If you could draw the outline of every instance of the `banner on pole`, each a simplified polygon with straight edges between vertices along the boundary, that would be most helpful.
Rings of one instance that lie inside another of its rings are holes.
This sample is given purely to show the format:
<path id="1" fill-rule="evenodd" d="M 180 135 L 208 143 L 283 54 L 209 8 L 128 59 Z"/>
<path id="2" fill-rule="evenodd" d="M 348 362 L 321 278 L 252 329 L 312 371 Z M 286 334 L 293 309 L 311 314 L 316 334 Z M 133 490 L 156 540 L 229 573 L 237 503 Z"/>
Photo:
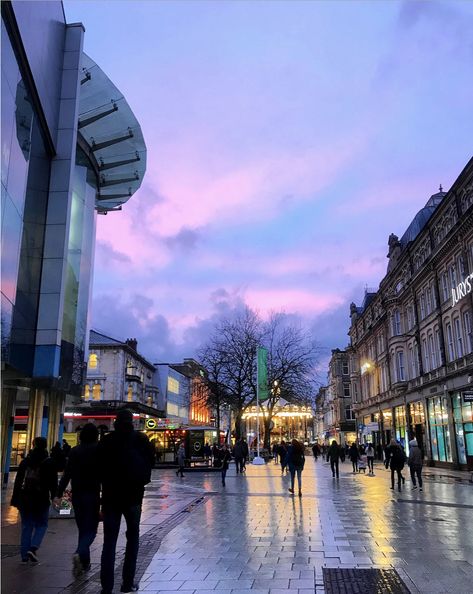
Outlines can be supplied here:
<path id="1" fill-rule="evenodd" d="M 258 347 L 257 355 L 258 383 L 259 401 L 261 402 L 267 400 L 269 396 L 268 384 L 267 369 L 267 361 L 268 351 L 263 347 Z"/>

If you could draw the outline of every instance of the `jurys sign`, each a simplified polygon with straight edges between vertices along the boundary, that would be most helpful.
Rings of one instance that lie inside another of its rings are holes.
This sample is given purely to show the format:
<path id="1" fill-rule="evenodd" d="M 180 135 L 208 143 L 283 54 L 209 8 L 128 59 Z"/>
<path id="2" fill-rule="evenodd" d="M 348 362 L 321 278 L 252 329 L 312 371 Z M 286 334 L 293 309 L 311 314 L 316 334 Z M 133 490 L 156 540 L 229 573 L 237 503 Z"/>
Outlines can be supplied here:
<path id="1" fill-rule="evenodd" d="M 456 305 L 460 300 L 470 294 L 473 288 L 473 274 L 470 274 L 451 291 L 452 295 L 452 307 Z"/>

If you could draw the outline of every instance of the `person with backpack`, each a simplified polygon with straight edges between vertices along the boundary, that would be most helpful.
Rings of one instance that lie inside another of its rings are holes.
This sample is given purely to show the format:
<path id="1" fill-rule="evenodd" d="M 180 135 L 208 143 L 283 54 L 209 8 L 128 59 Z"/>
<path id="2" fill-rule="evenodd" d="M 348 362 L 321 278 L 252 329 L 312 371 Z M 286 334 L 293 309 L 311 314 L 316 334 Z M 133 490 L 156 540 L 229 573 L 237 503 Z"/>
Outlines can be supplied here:
<path id="1" fill-rule="evenodd" d="M 392 439 L 389 448 L 389 466 L 391 470 L 391 490 L 394 490 L 395 477 L 395 473 L 397 473 L 398 483 L 398 491 L 401 492 L 401 484 L 403 481 L 402 472 L 401 472 L 404 467 L 406 460 L 406 456 L 403 449 L 401 447 L 396 441 L 395 439 Z"/>
<path id="2" fill-rule="evenodd" d="M 80 444 L 71 449 L 65 471 L 60 481 L 54 503 L 59 506 L 62 495 L 71 481 L 72 499 L 75 519 L 78 530 L 78 543 L 76 551 L 73 557 L 73 574 L 76 579 L 90 569 L 90 548 L 96 536 L 99 521 L 100 503 L 100 486 L 99 469 L 97 461 L 97 451 L 99 432 L 97 427 L 92 423 L 86 423 L 82 429 L 79 436 Z"/>
<path id="3" fill-rule="evenodd" d="M 14 485 L 11 504 L 19 510 L 21 521 L 21 543 L 20 550 L 22 563 L 31 562 L 35 564 L 39 561 L 37 554 L 47 530 L 50 504 L 56 493 L 57 485 L 57 470 L 55 464 L 48 455 L 46 437 L 36 437 L 33 442 L 33 448 L 25 459 L 20 463 Z"/>
<path id="4" fill-rule="evenodd" d="M 299 491 L 297 495 L 302 496 L 302 492 L 301 488 L 302 484 L 302 473 L 305 463 L 304 448 L 303 444 L 292 438 L 291 444 L 288 448 L 287 453 L 287 465 L 289 468 L 291 479 L 291 486 L 288 490 L 293 494 L 294 492 L 295 476 L 297 472 L 297 475 Z"/>
<path id="5" fill-rule="evenodd" d="M 338 445 L 337 441 L 333 439 L 332 443 L 328 449 L 327 454 L 327 459 L 330 463 L 333 478 L 339 478 L 339 460 L 344 449 Z"/>
<path id="6" fill-rule="evenodd" d="M 127 524 L 125 556 L 123 564 L 121 592 L 136 592 L 140 588 L 135 582 L 136 565 L 139 546 L 139 529 L 145 485 L 150 482 L 154 459 L 153 449 L 146 434 L 134 430 L 132 411 L 125 409 L 118 411 L 114 425 L 115 430 L 105 435 L 97 445 L 97 458 L 99 466 L 99 474 L 102 490 L 102 506 L 104 539 L 101 560 L 101 569 L 100 576 L 103 594 L 112 594 L 114 583 L 115 550 L 123 515 Z"/>

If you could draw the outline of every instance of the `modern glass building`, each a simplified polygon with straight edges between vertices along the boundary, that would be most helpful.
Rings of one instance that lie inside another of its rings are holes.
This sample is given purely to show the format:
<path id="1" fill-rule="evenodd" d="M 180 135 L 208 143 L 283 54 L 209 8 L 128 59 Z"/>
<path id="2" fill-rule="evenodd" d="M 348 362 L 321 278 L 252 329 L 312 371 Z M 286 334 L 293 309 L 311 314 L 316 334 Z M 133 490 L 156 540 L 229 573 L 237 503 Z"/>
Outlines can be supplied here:
<path id="1" fill-rule="evenodd" d="M 140 186 L 146 169 L 146 149 L 140 126 L 123 96 L 94 61 L 83 53 L 84 27 L 81 23 L 67 24 L 62 3 L 55 1 L 4 1 L 1 5 L 2 22 L 1 101 L 1 242 L 2 470 L 6 481 L 11 464 L 15 466 L 36 435 L 46 436 L 50 446 L 62 436 L 64 404 L 67 395 L 80 397 L 86 368 L 88 321 L 97 215 L 118 211 Z"/>

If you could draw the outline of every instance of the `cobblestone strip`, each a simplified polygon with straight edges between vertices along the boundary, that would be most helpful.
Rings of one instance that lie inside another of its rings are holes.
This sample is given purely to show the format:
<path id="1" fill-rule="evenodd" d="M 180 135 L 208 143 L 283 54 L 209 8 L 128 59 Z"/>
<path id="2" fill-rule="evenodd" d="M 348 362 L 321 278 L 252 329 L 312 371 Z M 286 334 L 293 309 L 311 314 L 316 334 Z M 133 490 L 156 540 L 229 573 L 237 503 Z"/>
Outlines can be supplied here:
<path id="1" fill-rule="evenodd" d="M 189 503 L 182 509 L 171 516 L 163 522 L 155 526 L 144 534 L 140 536 L 140 544 L 135 577 L 136 581 L 139 582 L 159 548 L 164 537 L 173 529 L 187 518 L 187 514 L 192 512 L 195 507 L 205 502 L 205 498 L 201 496 L 196 498 Z M 96 594 L 101 590 L 100 581 L 100 571 L 98 571 L 90 577 L 75 582 L 66 588 L 61 590 L 61 594 Z M 121 584 L 125 547 L 117 553 L 118 564 L 115 565 L 115 585 Z"/>

